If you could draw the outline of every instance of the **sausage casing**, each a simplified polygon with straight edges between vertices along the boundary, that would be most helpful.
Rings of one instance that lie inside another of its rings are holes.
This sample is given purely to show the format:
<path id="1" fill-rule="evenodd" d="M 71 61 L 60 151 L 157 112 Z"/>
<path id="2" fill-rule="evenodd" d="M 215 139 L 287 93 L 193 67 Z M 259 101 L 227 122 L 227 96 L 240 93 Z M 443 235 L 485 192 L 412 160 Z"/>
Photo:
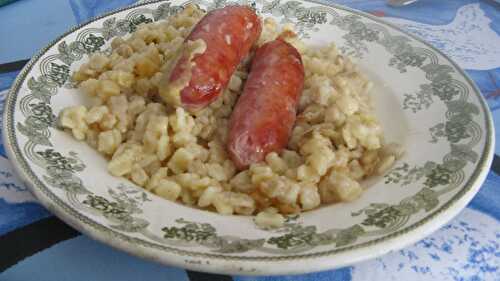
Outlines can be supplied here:
<path id="1" fill-rule="evenodd" d="M 229 125 L 228 152 L 234 163 L 239 169 L 243 169 L 256 162 L 262 161 L 269 152 L 282 150 L 287 145 L 296 117 L 297 106 L 303 89 L 304 79 L 304 69 L 300 54 L 293 46 L 281 39 L 277 39 L 263 45 L 257 50 L 251 66 L 250 73 L 243 90 L 232 113 Z"/>
<path id="2" fill-rule="evenodd" d="M 231 76 L 239 64 L 249 52 L 255 41 L 259 38 L 262 28 L 260 20 L 253 10 L 245 6 L 227 6 L 227 7 L 211 11 L 198 22 L 186 39 L 182 48 L 180 57 L 171 71 L 166 88 L 160 90 L 160 94 L 165 101 L 172 103 L 172 97 L 177 98 L 180 92 L 180 105 L 188 109 L 195 110 L 203 108 L 216 99 L 227 85 Z"/>

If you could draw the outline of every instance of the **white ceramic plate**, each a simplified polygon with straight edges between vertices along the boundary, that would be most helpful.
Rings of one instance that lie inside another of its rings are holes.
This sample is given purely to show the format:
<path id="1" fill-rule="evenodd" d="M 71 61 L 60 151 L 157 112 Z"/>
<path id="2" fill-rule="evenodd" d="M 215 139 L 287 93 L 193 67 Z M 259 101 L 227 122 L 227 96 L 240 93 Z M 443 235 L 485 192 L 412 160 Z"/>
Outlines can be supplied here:
<path id="1" fill-rule="evenodd" d="M 264 231 L 256 228 L 251 218 L 219 215 L 166 201 L 135 186 L 131 182 L 108 175 L 104 159 L 84 143 L 79 142 L 54 127 L 55 117 L 63 107 L 81 103 L 81 97 L 69 83 L 69 74 L 85 61 L 86 54 L 107 48 L 112 37 L 129 33 L 141 22 L 160 20 L 178 11 L 183 0 L 142 4 L 110 13 L 73 29 L 54 41 L 31 60 L 14 83 L 7 100 L 3 127 L 5 142 L 11 160 L 19 173 L 41 203 L 71 226 L 96 239 L 124 251 L 159 262 L 203 271 L 234 274 L 288 274 L 324 270 L 375 257 L 417 241 L 440 227 L 458 213 L 471 199 L 478 190 L 486 175 L 492 158 L 493 132 L 491 117 L 478 89 L 459 67 L 438 51 L 420 40 L 372 16 L 339 6 L 316 2 L 279 0 L 271 2 L 239 2 L 253 5 L 262 16 L 293 23 L 307 41 L 317 45 L 334 41 L 342 51 L 352 57 L 375 84 L 374 95 L 378 114 L 388 139 L 402 144 L 407 154 L 385 175 L 370 182 L 370 188 L 355 202 L 332 205 L 288 219 L 285 227 L 274 231 Z M 202 8 L 211 9 L 229 4 L 223 0 L 214 3 L 197 2 Z"/>

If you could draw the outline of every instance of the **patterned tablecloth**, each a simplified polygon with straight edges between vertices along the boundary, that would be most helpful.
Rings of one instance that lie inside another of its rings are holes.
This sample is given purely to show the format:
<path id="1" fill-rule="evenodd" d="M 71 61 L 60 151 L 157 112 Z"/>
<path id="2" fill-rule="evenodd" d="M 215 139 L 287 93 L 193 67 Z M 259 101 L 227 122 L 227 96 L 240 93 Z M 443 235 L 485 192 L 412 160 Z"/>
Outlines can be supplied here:
<path id="1" fill-rule="evenodd" d="M 448 224 L 430 236 L 409 247 L 378 258 L 336 270 L 296 276 L 259 277 L 226 276 L 198 273 L 156 264 L 133 257 L 87 238 L 63 223 L 38 204 L 23 185 L 17 180 L 0 142 L 0 280 L 42 280 L 73 280 L 232 280 L 389 280 L 500 280 L 500 157 L 500 141 L 497 142 L 495 160 L 484 185 L 467 208 Z M 421 0 L 413 5 L 402 8 L 390 8 L 381 0 L 337 0 L 336 2 L 380 16 L 427 40 L 453 58 L 477 83 L 492 110 L 496 124 L 500 124 L 500 5 L 492 0 Z M 0 102 L 2 106 L 8 89 L 21 68 L 34 53 L 68 28 L 109 10 L 131 4 L 133 0 L 22 0 L 0 7 Z M 497 141 L 499 139 L 500 127 L 496 128 Z"/>

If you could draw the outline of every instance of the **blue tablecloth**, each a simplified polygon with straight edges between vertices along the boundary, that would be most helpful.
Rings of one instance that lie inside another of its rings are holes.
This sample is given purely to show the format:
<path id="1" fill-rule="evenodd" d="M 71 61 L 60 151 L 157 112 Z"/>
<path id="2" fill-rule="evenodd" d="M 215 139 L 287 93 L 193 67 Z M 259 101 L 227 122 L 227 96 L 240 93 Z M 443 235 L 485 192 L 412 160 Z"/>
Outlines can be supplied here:
<path id="1" fill-rule="evenodd" d="M 244 281 L 263 280 L 500 280 L 500 157 L 496 156 L 491 170 L 482 188 L 465 210 L 451 222 L 430 236 L 411 246 L 376 259 L 335 270 L 298 276 L 254 277 L 229 276 L 202 274 L 172 267 L 163 266 L 139 259 L 115 250 L 81 235 L 55 218 L 35 201 L 28 191 L 16 178 L 0 143 L 0 280 L 51 280 L 95 280 L 239 280 Z M 453 58 L 477 83 L 492 110 L 496 124 L 500 124 L 500 5 L 491 0 L 422 0 L 413 5 L 402 8 L 390 8 L 381 0 L 337 0 L 336 2 L 380 16 L 427 40 Z M 133 0 L 21 0 L 0 8 L 0 104 L 5 98 L 6 92 L 22 66 L 36 51 L 70 27 L 109 10 L 131 4 Z M 496 155 L 500 155 L 500 142 L 497 141 Z M 5 248 L 13 249 L 14 244 L 16 251 L 7 253 Z M 497 140 L 500 132 L 497 126 Z"/>

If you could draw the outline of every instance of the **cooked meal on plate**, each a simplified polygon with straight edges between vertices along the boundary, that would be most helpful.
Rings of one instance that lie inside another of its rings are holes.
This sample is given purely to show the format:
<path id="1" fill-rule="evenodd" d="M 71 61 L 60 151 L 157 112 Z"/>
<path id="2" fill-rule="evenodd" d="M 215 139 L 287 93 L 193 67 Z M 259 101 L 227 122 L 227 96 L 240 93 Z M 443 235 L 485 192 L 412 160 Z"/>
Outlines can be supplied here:
<path id="1" fill-rule="evenodd" d="M 309 46 L 296 35 L 290 25 L 279 26 L 272 18 L 262 19 L 250 8 L 245 6 L 229 6 L 206 13 L 192 4 L 176 15 L 161 21 L 141 25 L 127 38 L 115 37 L 111 43 L 111 49 L 101 53 L 95 53 L 72 75 L 80 90 L 91 99 L 91 106 L 75 105 L 60 111 L 59 125 L 79 140 L 85 141 L 109 160 L 107 168 L 112 175 L 126 178 L 138 185 L 166 199 L 223 214 L 256 215 L 255 220 L 260 227 L 267 228 L 283 225 L 285 215 L 315 209 L 324 204 L 355 200 L 363 193 L 362 180 L 382 173 L 392 166 L 402 151 L 397 144 L 384 144 L 383 131 L 375 115 L 370 98 L 371 84 L 348 58 L 340 54 L 334 45 Z"/>

